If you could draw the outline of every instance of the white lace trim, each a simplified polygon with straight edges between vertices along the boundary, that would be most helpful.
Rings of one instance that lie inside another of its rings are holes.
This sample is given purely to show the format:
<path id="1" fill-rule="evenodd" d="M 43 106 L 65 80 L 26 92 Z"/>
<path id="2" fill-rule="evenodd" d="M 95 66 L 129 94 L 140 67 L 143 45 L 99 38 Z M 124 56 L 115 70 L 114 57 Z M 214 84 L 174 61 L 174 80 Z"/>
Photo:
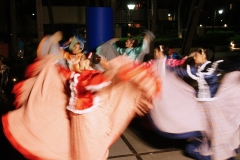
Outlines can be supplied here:
<path id="1" fill-rule="evenodd" d="M 99 106 L 100 97 L 96 96 L 93 98 L 93 105 L 89 108 L 83 110 L 79 110 L 75 109 L 76 105 L 78 91 L 77 91 L 76 87 L 79 81 L 78 82 L 78 77 L 81 75 L 78 73 L 72 72 L 71 76 L 70 77 L 70 83 L 71 95 L 69 101 L 69 105 L 67 107 L 68 110 L 76 114 L 82 114 L 90 112 L 95 108 Z M 109 85 L 111 83 L 109 80 L 108 82 L 104 82 L 100 84 L 96 85 L 90 85 L 86 87 L 87 90 L 91 90 L 93 92 L 98 90 Z"/>
<path id="2" fill-rule="evenodd" d="M 190 77 L 198 82 L 198 89 L 197 100 L 200 101 L 213 101 L 217 99 L 215 97 L 211 97 L 211 93 L 210 88 L 204 77 L 207 75 L 211 75 L 216 71 L 218 64 L 219 63 L 223 61 L 221 60 L 219 60 L 215 62 L 211 65 L 211 68 L 209 68 L 208 67 L 207 72 L 202 72 L 205 68 L 207 65 L 207 64 L 211 63 L 210 61 L 206 61 L 205 63 L 198 67 L 198 70 L 195 76 L 191 72 L 190 66 L 188 64 L 187 67 L 187 72 Z"/>
<path id="3" fill-rule="evenodd" d="M 71 94 L 69 99 L 69 103 L 68 107 L 73 108 L 75 107 L 77 98 L 77 92 L 76 87 L 78 83 L 78 78 L 80 75 L 78 72 L 77 74 L 74 72 L 73 71 L 70 77 L 70 86 Z"/>
<path id="4" fill-rule="evenodd" d="M 73 106 L 68 105 L 70 106 L 67 106 L 67 108 L 68 110 L 76 114 L 83 114 L 91 112 L 93 110 L 98 107 L 100 102 L 100 98 L 97 96 L 95 96 L 93 100 L 93 105 L 89 108 L 82 110 L 77 110 L 75 109 L 75 105 Z"/>
<path id="5" fill-rule="evenodd" d="M 91 90 L 89 91 L 93 92 L 97 91 L 111 84 L 111 81 L 106 81 L 108 82 L 104 82 L 96 85 L 89 85 L 85 87 L 86 89 L 87 90 Z"/>

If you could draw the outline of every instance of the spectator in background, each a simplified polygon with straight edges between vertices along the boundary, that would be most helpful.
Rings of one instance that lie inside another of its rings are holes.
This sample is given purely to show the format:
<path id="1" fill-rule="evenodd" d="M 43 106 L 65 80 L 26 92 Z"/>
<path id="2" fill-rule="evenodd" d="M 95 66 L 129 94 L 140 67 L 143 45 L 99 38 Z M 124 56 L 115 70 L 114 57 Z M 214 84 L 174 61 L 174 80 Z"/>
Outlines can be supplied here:
<path id="1" fill-rule="evenodd" d="M 18 38 L 17 47 L 17 57 L 22 58 L 23 58 L 24 54 L 24 44 L 22 40 L 20 39 L 22 38 Z"/>
<path id="2" fill-rule="evenodd" d="M 168 55 L 166 54 L 164 45 L 158 45 L 160 46 L 155 46 L 154 51 L 154 59 L 158 60 L 162 60 L 166 62 L 164 63 L 168 66 L 174 67 L 175 66 L 183 65 L 185 63 L 186 59 L 193 56 L 192 54 L 181 59 L 181 57 L 179 60 L 179 58 L 175 56 L 174 58 L 172 55 L 172 58 L 168 58 Z M 171 53 L 173 51 L 172 49 Z M 177 53 L 176 55 L 178 55 Z"/>
<path id="3" fill-rule="evenodd" d="M 4 63 L 4 58 L 1 54 L 0 57 L 0 92 L 4 92 L 4 90 L 7 84 L 8 80 L 8 76 L 9 70 L 10 68 L 6 65 Z"/>
<path id="4" fill-rule="evenodd" d="M 171 47 L 169 47 L 168 50 L 167 56 L 166 54 L 167 59 L 174 59 L 181 60 L 181 58 L 179 54 L 177 53 L 175 53 L 174 49 Z"/>

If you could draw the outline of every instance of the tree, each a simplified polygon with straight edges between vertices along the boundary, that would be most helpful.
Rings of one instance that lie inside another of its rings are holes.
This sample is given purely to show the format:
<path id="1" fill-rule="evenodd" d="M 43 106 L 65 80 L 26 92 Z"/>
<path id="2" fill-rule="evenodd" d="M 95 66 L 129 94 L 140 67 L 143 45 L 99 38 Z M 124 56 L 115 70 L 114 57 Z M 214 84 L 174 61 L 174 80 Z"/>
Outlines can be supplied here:
<path id="1" fill-rule="evenodd" d="M 99 0 L 94 0 L 95 4 L 95 6 L 100 6 L 100 4 Z"/>
<path id="2" fill-rule="evenodd" d="M 116 7 L 116 0 L 111 0 L 111 6 L 113 9 L 113 16 L 115 20 Z"/>
<path id="3" fill-rule="evenodd" d="M 17 39 L 17 30 L 16 26 L 17 28 L 16 21 L 16 7 L 15 0 L 11 0 L 10 3 L 10 5 L 11 9 L 10 7 L 11 22 L 11 28 L 12 42 L 12 46 L 11 50 L 12 49 L 10 53 L 14 54 L 12 53 L 14 53 L 16 49 Z"/>
<path id="4" fill-rule="evenodd" d="M 48 7 L 48 13 L 51 26 L 51 30 L 53 34 L 55 32 L 54 21 L 53 15 L 51 1 L 53 0 L 48 0 L 48 4 L 47 9 Z"/>
<path id="5" fill-rule="evenodd" d="M 178 6 L 178 38 L 182 38 L 182 30 L 181 17 L 181 9 L 183 0 L 180 0 Z"/>
<path id="6" fill-rule="evenodd" d="M 43 25 L 43 21 L 42 6 L 42 0 L 36 0 L 36 11 L 37 21 L 38 35 L 38 41 L 40 42 L 44 35 Z"/>
<path id="7" fill-rule="evenodd" d="M 90 0 L 86 0 L 86 7 L 90 7 Z"/>
<path id="8" fill-rule="evenodd" d="M 151 0 L 152 6 L 152 25 L 151 30 L 155 35 L 156 31 L 156 26 L 157 12 L 157 1 L 155 0 Z"/>
<path id="9" fill-rule="evenodd" d="M 215 7 L 214 12 L 213 19 L 212 30 L 213 33 L 215 25 L 216 16 L 216 12 L 217 12 Z M 215 1 L 213 0 L 213 6 L 215 6 Z"/>
<path id="10" fill-rule="evenodd" d="M 194 37 L 197 26 L 198 21 L 202 8 L 204 4 L 205 0 L 199 0 L 198 4 L 197 1 L 198 0 L 192 0 L 192 2 L 189 15 L 187 29 L 186 34 L 184 38 L 184 41 L 182 46 L 181 53 L 183 55 L 188 55 L 190 51 L 191 46 L 193 38 Z"/>

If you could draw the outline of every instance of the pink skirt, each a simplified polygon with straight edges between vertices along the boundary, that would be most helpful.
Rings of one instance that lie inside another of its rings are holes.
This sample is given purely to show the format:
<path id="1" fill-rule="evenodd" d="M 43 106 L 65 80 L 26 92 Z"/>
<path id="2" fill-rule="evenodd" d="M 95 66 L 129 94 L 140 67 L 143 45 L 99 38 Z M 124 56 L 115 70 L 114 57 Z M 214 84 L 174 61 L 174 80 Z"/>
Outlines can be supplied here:
<path id="1" fill-rule="evenodd" d="M 232 72 L 225 75 L 217 92 L 215 100 L 207 102 L 201 102 L 197 100 L 195 95 L 196 91 L 173 73 L 166 70 L 164 65 L 160 63 L 161 64 L 156 64 L 154 69 L 157 70 L 162 80 L 162 92 L 157 96 L 153 98 L 153 103 L 154 107 L 150 114 L 153 123 L 156 128 L 162 132 L 173 134 L 184 134 L 197 131 L 202 132 L 202 135 L 211 141 L 211 146 L 205 145 L 204 144 L 197 150 L 203 155 L 211 155 L 213 159 L 227 159 L 236 156 L 235 148 L 236 150 L 239 146 L 239 135 L 240 113 L 240 72 L 238 71 Z"/>
<path id="2" fill-rule="evenodd" d="M 126 68 L 127 64 L 133 66 L 132 62 L 122 57 L 117 58 L 111 62 L 112 68 L 104 74 L 111 80 L 111 85 L 98 91 L 96 95 L 101 99 L 98 105 L 92 112 L 84 114 L 75 114 L 66 110 L 69 98 L 67 91 L 68 86 L 66 81 L 59 73 L 56 64 L 56 56 L 48 55 L 41 57 L 33 64 L 28 68 L 28 79 L 16 85 L 14 91 L 16 95 L 15 105 L 19 108 L 10 112 L 2 117 L 4 130 L 5 135 L 14 147 L 28 159 L 44 159 L 67 160 L 74 159 L 86 160 L 107 159 L 108 155 L 108 149 L 120 136 L 124 131 L 132 119 L 138 111 L 138 103 L 148 101 L 151 97 L 159 88 L 157 79 L 142 67 L 136 69 Z M 151 103 L 149 103 L 149 108 L 152 108 Z M 138 72 L 142 69 L 143 72 Z"/>

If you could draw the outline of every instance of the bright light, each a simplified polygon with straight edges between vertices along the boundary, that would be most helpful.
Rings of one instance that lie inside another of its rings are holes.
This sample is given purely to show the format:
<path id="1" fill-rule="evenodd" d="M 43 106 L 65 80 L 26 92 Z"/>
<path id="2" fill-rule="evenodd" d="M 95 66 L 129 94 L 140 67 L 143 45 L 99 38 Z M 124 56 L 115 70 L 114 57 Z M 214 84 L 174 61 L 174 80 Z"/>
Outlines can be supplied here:
<path id="1" fill-rule="evenodd" d="M 200 24 L 200 27 L 202 27 L 202 24 Z"/>
<path id="2" fill-rule="evenodd" d="M 168 17 L 172 16 L 170 15 L 172 14 L 168 14 Z"/>
<path id="3" fill-rule="evenodd" d="M 13 78 L 13 82 L 16 82 L 16 78 Z"/>
<path id="4" fill-rule="evenodd" d="M 130 4 L 128 5 L 127 5 L 129 10 L 131 10 L 135 8 L 135 5 L 134 4 Z"/>
<path id="5" fill-rule="evenodd" d="M 32 13 L 32 17 L 33 16 L 36 14 Z"/>
<path id="6" fill-rule="evenodd" d="M 222 8 L 221 10 L 218 11 L 219 14 L 222 14 L 223 12 Z"/>
<path id="7" fill-rule="evenodd" d="M 227 27 L 227 24 L 224 24 L 224 27 Z"/>
<path id="8" fill-rule="evenodd" d="M 229 44 L 233 47 L 231 48 L 234 48 L 235 45 L 233 41 Z"/>
<path id="9" fill-rule="evenodd" d="M 221 21 L 222 23 L 222 20 Z"/>

